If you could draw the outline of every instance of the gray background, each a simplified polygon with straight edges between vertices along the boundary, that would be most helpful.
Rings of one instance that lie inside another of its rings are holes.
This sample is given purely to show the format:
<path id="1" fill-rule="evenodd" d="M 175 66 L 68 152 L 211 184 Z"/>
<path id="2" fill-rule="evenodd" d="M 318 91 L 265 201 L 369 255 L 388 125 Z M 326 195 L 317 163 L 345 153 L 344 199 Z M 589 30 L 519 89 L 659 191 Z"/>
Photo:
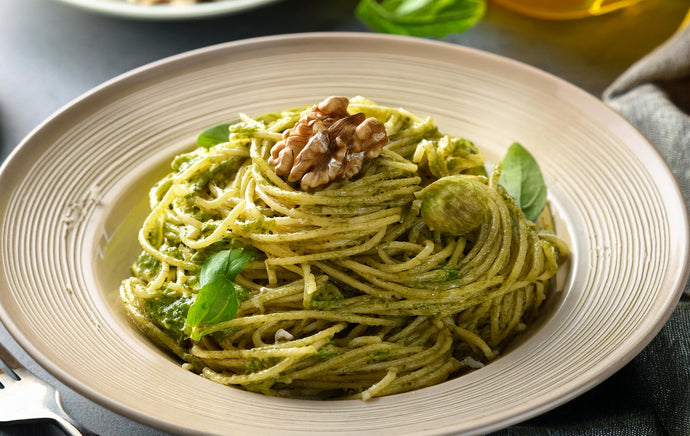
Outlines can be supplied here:
<path id="1" fill-rule="evenodd" d="M 287 33 L 321 31 L 370 31 L 354 17 L 355 0 L 287 0 L 265 7 L 230 16 L 192 21 L 153 22 L 104 16 L 81 10 L 51 0 L 0 0 L 0 162 L 4 160 L 26 135 L 59 108 L 95 86 L 131 69 L 165 57 L 208 45 L 252 37 Z M 689 0 L 647 0 L 629 9 L 598 17 L 572 21 L 543 21 L 520 16 L 491 5 L 482 21 L 467 32 L 446 37 L 445 41 L 476 48 L 513 58 L 555 74 L 597 96 L 619 75 L 638 59 L 668 38 L 678 27 L 690 5 Z M 56 380 L 27 355 L 4 328 L 0 325 L 0 341 L 26 366 L 38 376 L 53 383 L 61 391 L 65 409 L 92 432 L 103 435 L 160 435 L 164 433 L 115 414 L 79 395 Z M 48 422 L 8 426 L 0 424 L 0 435 L 62 434 Z"/>

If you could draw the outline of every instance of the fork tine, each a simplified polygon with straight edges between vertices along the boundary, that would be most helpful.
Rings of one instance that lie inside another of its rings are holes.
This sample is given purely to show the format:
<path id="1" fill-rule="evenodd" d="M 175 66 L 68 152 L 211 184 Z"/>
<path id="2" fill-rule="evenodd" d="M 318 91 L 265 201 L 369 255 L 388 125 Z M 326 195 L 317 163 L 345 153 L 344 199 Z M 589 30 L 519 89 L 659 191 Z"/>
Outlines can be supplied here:
<path id="1" fill-rule="evenodd" d="M 0 360 L 2 360 L 8 368 L 14 372 L 14 375 L 18 377 L 15 371 L 24 368 L 5 347 L 0 342 Z"/>
<path id="2" fill-rule="evenodd" d="M 0 387 L 7 388 L 11 384 L 21 380 L 21 377 L 15 371 L 20 369 L 22 366 L 2 344 L 0 344 Z"/>
<path id="3" fill-rule="evenodd" d="M 53 415 L 53 419 L 69 436 L 82 436 L 87 434 L 86 430 L 81 428 L 81 425 L 65 412 L 64 408 L 62 407 L 60 393 L 56 389 L 54 397 L 55 405 L 56 407 L 52 408 Z"/>
<path id="4" fill-rule="evenodd" d="M 16 384 L 17 387 L 25 383 L 43 386 L 44 392 L 48 395 L 43 398 L 44 402 L 42 405 L 42 417 L 51 419 L 55 422 L 68 434 L 72 436 L 82 436 L 80 425 L 64 411 L 61 402 L 60 393 L 51 385 L 38 378 L 21 365 L 7 349 L 0 342 L 0 359 L 8 368 L 10 372 L 4 372 L 0 366 L 0 381 L 6 388 L 11 384 Z"/>
<path id="5" fill-rule="evenodd" d="M 0 368 L 0 389 L 4 389 L 8 387 L 12 384 L 17 382 L 18 381 L 14 378 L 10 376 Z"/>

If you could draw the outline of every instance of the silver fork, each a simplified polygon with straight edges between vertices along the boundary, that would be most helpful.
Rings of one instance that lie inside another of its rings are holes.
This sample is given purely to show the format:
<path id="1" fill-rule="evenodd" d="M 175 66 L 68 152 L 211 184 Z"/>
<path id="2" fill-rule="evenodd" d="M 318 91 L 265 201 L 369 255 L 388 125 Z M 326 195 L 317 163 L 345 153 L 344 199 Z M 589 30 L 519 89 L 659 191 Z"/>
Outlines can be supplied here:
<path id="1" fill-rule="evenodd" d="M 0 423 L 16 422 L 21 421 L 28 422 L 46 420 L 53 420 L 68 434 L 74 436 L 81 436 L 82 434 L 78 429 L 79 425 L 66 413 L 62 407 L 59 393 L 55 388 L 36 377 L 20 364 L 2 344 L 0 344 L 0 358 L 11 371 L 4 373 L 0 365 Z"/>

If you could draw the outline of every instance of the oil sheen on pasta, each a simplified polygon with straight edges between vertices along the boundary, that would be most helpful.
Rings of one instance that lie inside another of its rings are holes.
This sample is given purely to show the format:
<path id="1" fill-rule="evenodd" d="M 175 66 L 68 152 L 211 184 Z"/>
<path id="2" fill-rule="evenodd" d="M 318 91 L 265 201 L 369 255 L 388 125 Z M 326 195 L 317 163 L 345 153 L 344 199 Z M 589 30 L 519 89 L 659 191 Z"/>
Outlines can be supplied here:
<path id="1" fill-rule="evenodd" d="M 216 382 L 276 396 L 316 398 L 370 398 L 413 390 L 443 382 L 497 358 L 513 336 L 524 330 L 536 316 L 567 249 L 549 228 L 540 228 L 526 218 L 510 196 L 498 184 L 497 175 L 487 176 L 482 155 L 470 141 L 440 133 L 432 120 L 356 97 L 347 109 L 383 121 L 390 141 L 379 156 L 367 163 L 355 178 L 332 183 L 310 193 L 278 177 L 267 161 L 282 132 L 295 124 L 306 108 L 267 114 L 254 119 L 241 115 L 241 121 L 229 126 L 229 141 L 175 157 L 171 172 L 150 190 L 151 211 L 138 236 L 143 251 L 132 268 L 133 276 L 122 283 L 121 294 L 125 307 L 136 325 L 151 339 L 180 358 L 184 367 Z M 213 253 L 244 246 L 254 257 L 234 279 L 240 305 L 235 318 L 203 326 L 204 334 L 197 342 L 189 338 L 186 316 L 200 289 L 200 267 Z M 480 194 L 484 213 L 478 228 L 460 236 L 430 229 L 424 220 L 418 195 L 427 185 L 449 176 L 468 180 Z"/>

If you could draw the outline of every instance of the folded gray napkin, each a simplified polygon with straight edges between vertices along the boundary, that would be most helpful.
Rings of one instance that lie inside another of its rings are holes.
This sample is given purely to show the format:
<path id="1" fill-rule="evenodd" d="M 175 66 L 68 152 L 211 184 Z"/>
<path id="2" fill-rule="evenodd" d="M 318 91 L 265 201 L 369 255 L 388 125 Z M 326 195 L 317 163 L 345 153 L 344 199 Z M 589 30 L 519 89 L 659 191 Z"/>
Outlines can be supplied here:
<path id="1" fill-rule="evenodd" d="M 552 411 L 531 420 L 498 432 L 496 436 L 538 435 L 559 436 L 573 435 L 610 436 L 652 436 L 657 435 L 690 436 L 690 284 L 671 317 L 658 335 L 634 360 L 609 379 L 587 393 Z M 665 158 L 678 180 L 686 199 L 690 199 L 690 25 L 675 34 L 672 38 L 629 68 L 603 93 L 603 100 L 620 113 L 643 133 Z"/>
<path id="2" fill-rule="evenodd" d="M 675 34 L 672 38 L 632 66 L 611 85 L 603 94 L 604 101 L 620 113 L 641 131 L 658 149 L 668 162 L 676 176 L 688 200 L 690 192 L 690 25 Z"/>

